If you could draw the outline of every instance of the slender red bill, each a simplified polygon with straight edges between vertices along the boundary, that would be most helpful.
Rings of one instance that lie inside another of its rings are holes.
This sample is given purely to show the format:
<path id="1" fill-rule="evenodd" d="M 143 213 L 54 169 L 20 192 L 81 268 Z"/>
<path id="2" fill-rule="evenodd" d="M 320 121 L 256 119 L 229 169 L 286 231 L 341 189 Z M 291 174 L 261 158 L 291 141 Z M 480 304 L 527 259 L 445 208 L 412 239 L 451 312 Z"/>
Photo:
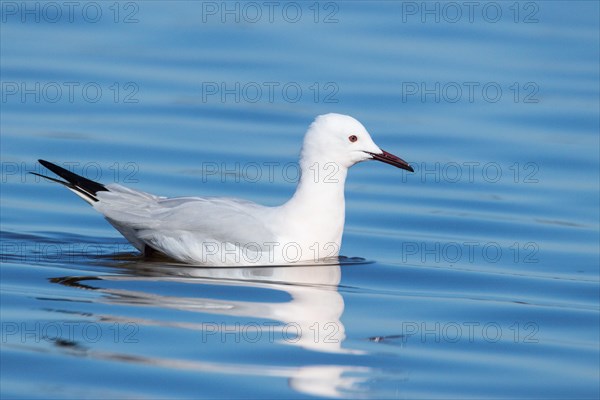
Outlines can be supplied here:
<path id="1" fill-rule="evenodd" d="M 413 168 L 404 160 L 392 154 L 382 150 L 382 154 L 369 153 L 374 159 L 391 165 L 411 172 L 414 172 Z"/>

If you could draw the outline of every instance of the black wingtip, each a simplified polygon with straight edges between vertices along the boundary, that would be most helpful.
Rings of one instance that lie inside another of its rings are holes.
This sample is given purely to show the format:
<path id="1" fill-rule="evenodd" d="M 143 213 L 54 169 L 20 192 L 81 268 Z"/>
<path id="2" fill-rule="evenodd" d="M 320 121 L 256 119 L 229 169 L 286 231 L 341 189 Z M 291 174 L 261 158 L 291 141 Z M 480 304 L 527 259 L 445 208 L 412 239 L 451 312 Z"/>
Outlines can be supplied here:
<path id="1" fill-rule="evenodd" d="M 59 183 L 66 186 L 71 187 L 71 186 L 68 182 L 53 178 L 45 175 L 30 171 L 29 174 L 30 174 L 41 177 L 54 182 Z"/>
<path id="2" fill-rule="evenodd" d="M 108 189 L 103 185 L 97 182 L 93 181 L 81 176 L 71 172 L 57 165 L 52 163 L 45 160 L 39 159 L 39 163 L 57 175 L 66 180 L 69 184 L 86 192 L 93 195 L 100 191 L 108 191 Z"/>

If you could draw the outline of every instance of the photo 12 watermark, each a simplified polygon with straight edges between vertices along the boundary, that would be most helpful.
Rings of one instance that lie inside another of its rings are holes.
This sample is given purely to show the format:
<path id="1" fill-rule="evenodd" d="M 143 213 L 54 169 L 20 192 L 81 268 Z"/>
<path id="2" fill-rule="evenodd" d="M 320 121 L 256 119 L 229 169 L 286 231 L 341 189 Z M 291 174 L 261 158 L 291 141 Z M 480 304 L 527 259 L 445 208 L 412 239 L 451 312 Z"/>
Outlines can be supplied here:
<path id="1" fill-rule="evenodd" d="M 539 344 L 539 333 L 540 329 L 537 323 L 529 321 L 516 321 L 502 324 L 494 321 L 480 322 L 475 321 L 457 322 L 427 322 L 403 321 L 400 325 L 400 334 L 395 335 L 377 336 L 369 338 L 372 342 L 383 343 L 399 340 L 404 344 L 417 343 L 453 343 L 464 342 L 473 343 L 477 342 L 492 343 L 497 343 L 501 341 L 507 341 L 515 343 L 532 344 Z"/>
<path id="2" fill-rule="evenodd" d="M 11 240 L 3 240 L 0 244 L 0 262 L 16 262 L 33 264 L 58 262 L 75 264 L 87 260 L 96 260 L 100 258 L 113 257 L 117 257 L 124 254 L 130 254 L 135 251 L 132 245 L 121 241 L 110 243 L 91 243 L 87 242 L 55 243 L 46 243 L 29 241 Z"/>
<path id="3" fill-rule="evenodd" d="M 12 343 L 29 344 L 46 342 L 53 343 L 58 341 L 63 342 L 87 344 L 105 341 L 116 343 L 134 344 L 139 343 L 139 324 L 132 322 L 121 322 L 105 323 L 73 321 L 31 322 L 19 322 L 3 321 L 1 324 L 1 338 L 0 342 L 3 344 Z"/>
<path id="4" fill-rule="evenodd" d="M 408 173 L 401 171 L 403 183 L 410 181 L 418 181 L 421 183 L 427 183 L 476 184 L 499 184 L 503 183 L 512 184 L 540 184 L 540 165 L 536 162 L 530 161 L 506 163 L 473 161 L 449 162 L 409 162 L 409 164 L 414 168 L 414 173 Z"/>
<path id="5" fill-rule="evenodd" d="M 105 184 L 109 183 L 132 184 L 138 183 L 139 165 L 135 162 L 114 162 L 110 164 L 104 164 L 96 162 L 62 161 L 59 165 L 69 171 L 85 178 Z M 33 174 L 39 174 L 51 177 L 55 175 L 37 162 L 16 162 L 6 161 L 0 163 L 0 179 L 1 183 L 35 183 L 46 182 L 46 180 L 39 176 Z"/>
<path id="6" fill-rule="evenodd" d="M 534 264 L 539 263 L 539 254 L 540 246 L 534 241 L 523 242 L 515 242 L 501 243 L 493 241 L 464 241 L 460 242 L 452 241 L 447 242 L 433 241 L 403 241 L 400 247 L 400 255 L 403 263 L 440 264 L 448 265 L 465 264 L 494 264 L 501 263 L 524 264 Z"/>
<path id="7" fill-rule="evenodd" d="M 483 23 L 494 24 L 504 22 L 520 24 L 535 24 L 540 22 L 540 3 L 532 1 L 434 1 L 401 1 L 401 23 L 442 24 L 465 24 Z"/>
<path id="8" fill-rule="evenodd" d="M 301 177 L 305 180 L 321 184 L 338 184 L 344 179 L 342 175 L 343 168 L 338 163 L 332 162 L 315 162 L 307 166 L 304 172 L 301 172 L 301 166 L 296 162 L 288 162 L 284 163 L 278 162 L 248 162 L 242 163 L 236 162 L 230 163 L 220 162 L 202 162 L 198 171 L 203 183 L 209 182 L 232 183 L 273 183 L 281 181 L 294 184 L 298 182 Z"/>
<path id="9" fill-rule="evenodd" d="M 288 264 L 302 264 L 308 262 L 315 262 L 337 256 L 340 250 L 338 242 L 323 242 L 315 241 L 308 243 L 301 243 L 294 241 L 283 242 L 279 241 L 259 241 L 240 243 L 209 241 L 203 241 L 196 250 L 194 261 L 212 264 L 219 263 L 224 265 L 233 263 L 241 265 L 267 265 L 280 262 Z"/>
<path id="10" fill-rule="evenodd" d="M 309 341 L 318 344 L 341 344 L 341 334 L 340 323 L 333 321 L 303 321 L 302 323 L 298 322 L 288 322 L 284 323 L 270 322 L 266 322 L 258 323 L 254 322 L 242 323 L 237 322 L 232 324 L 209 322 L 203 322 L 201 326 L 201 343 L 217 342 L 224 343 L 256 343 L 260 341 L 271 343 L 284 342 L 294 344 L 303 341 Z"/>
<path id="11" fill-rule="evenodd" d="M 538 83 L 532 81 L 503 83 L 491 81 L 482 82 L 476 81 L 447 81 L 443 82 L 439 81 L 430 82 L 420 81 L 401 82 L 401 99 L 402 103 L 414 102 L 429 103 L 491 103 L 508 102 L 528 104 L 536 104 L 541 102 L 539 95 L 540 87 Z"/>
<path id="12" fill-rule="evenodd" d="M 140 103 L 139 93 L 140 89 L 139 85 L 134 81 L 122 82 L 101 83 L 90 81 L 83 82 L 77 81 L 66 81 L 62 82 L 54 81 L 2 81 L 1 86 L 1 103 L 44 104 L 65 103 L 69 104 L 80 103 L 86 103 L 90 104 L 103 103 L 136 104 Z"/>
<path id="13" fill-rule="evenodd" d="M 242 23 L 250 24 L 265 23 L 269 24 L 280 23 L 296 24 L 301 23 L 328 24 L 335 24 L 339 22 L 339 15 L 340 7 L 338 2 L 292 1 L 202 1 L 201 5 L 201 23 L 220 23 L 224 24 L 233 23 L 237 24 Z"/>
<path id="14" fill-rule="evenodd" d="M 72 23 L 79 23 L 96 24 L 104 22 L 131 24 L 136 24 L 140 22 L 140 2 L 134 1 L 0 1 L 1 23 L 44 23 L 49 24 Z"/>
<path id="15" fill-rule="evenodd" d="M 307 101 L 317 103 L 334 104 L 339 102 L 338 96 L 340 89 L 336 82 L 313 82 L 308 84 L 304 83 L 290 81 L 284 82 L 273 81 L 257 82 L 253 81 L 249 82 L 222 82 L 212 81 L 212 82 L 201 82 L 201 99 L 202 103 L 274 103 L 282 102 L 287 103 L 297 103 L 301 101 Z"/>

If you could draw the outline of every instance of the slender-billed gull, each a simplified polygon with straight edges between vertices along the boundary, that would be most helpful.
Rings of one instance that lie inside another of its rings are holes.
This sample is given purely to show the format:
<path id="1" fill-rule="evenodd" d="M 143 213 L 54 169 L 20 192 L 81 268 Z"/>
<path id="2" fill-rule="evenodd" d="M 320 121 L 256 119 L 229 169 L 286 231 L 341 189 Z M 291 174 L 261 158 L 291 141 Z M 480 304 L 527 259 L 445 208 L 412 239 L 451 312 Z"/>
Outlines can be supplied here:
<path id="1" fill-rule="evenodd" d="M 217 197 L 187 197 L 167 198 L 131 189 L 118 184 L 102 184 L 90 180 L 44 160 L 39 162 L 65 181 L 40 175 L 45 178 L 64 185 L 95 208 L 134 246 L 145 254 L 157 252 L 179 261 L 214 266 L 264 265 L 302 263 L 338 256 L 341 244 L 345 218 L 344 187 L 348 168 L 359 162 L 374 159 L 413 172 L 412 167 L 405 161 L 381 149 L 374 143 L 365 127 L 357 120 L 349 116 L 331 113 L 317 117 L 306 132 L 299 160 L 301 174 L 294 196 L 282 205 L 275 207 L 264 206 L 245 200 Z"/>

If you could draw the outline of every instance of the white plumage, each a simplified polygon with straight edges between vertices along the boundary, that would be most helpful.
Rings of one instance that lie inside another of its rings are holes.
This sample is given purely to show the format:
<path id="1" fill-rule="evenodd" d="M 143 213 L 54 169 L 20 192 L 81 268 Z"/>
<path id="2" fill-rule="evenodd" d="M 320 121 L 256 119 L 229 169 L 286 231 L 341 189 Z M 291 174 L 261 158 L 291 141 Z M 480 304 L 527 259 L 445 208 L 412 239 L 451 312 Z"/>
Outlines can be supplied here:
<path id="1" fill-rule="evenodd" d="M 102 185 L 74 174 L 46 161 L 39 161 L 67 181 L 45 177 L 56 182 L 62 183 L 89 203 L 98 211 L 141 252 L 156 251 L 179 261 L 213 266 L 290 264 L 312 262 L 322 258 L 339 256 L 345 217 L 344 186 L 348 168 L 360 161 L 376 159 L 403 169 L 413 170 L 405 161 L 382 150 L 374 143 L 364 126 L 352 117 L 338 114 L 327 114 L 316 118 L 306 133 L 300 157 L 301 176 L 295 193 L 289 201 L 279 207 L 267 207 L 240 199 L 211 197 L 190 197 L 170 198 L 157 196 L 115 184 Z"/>

